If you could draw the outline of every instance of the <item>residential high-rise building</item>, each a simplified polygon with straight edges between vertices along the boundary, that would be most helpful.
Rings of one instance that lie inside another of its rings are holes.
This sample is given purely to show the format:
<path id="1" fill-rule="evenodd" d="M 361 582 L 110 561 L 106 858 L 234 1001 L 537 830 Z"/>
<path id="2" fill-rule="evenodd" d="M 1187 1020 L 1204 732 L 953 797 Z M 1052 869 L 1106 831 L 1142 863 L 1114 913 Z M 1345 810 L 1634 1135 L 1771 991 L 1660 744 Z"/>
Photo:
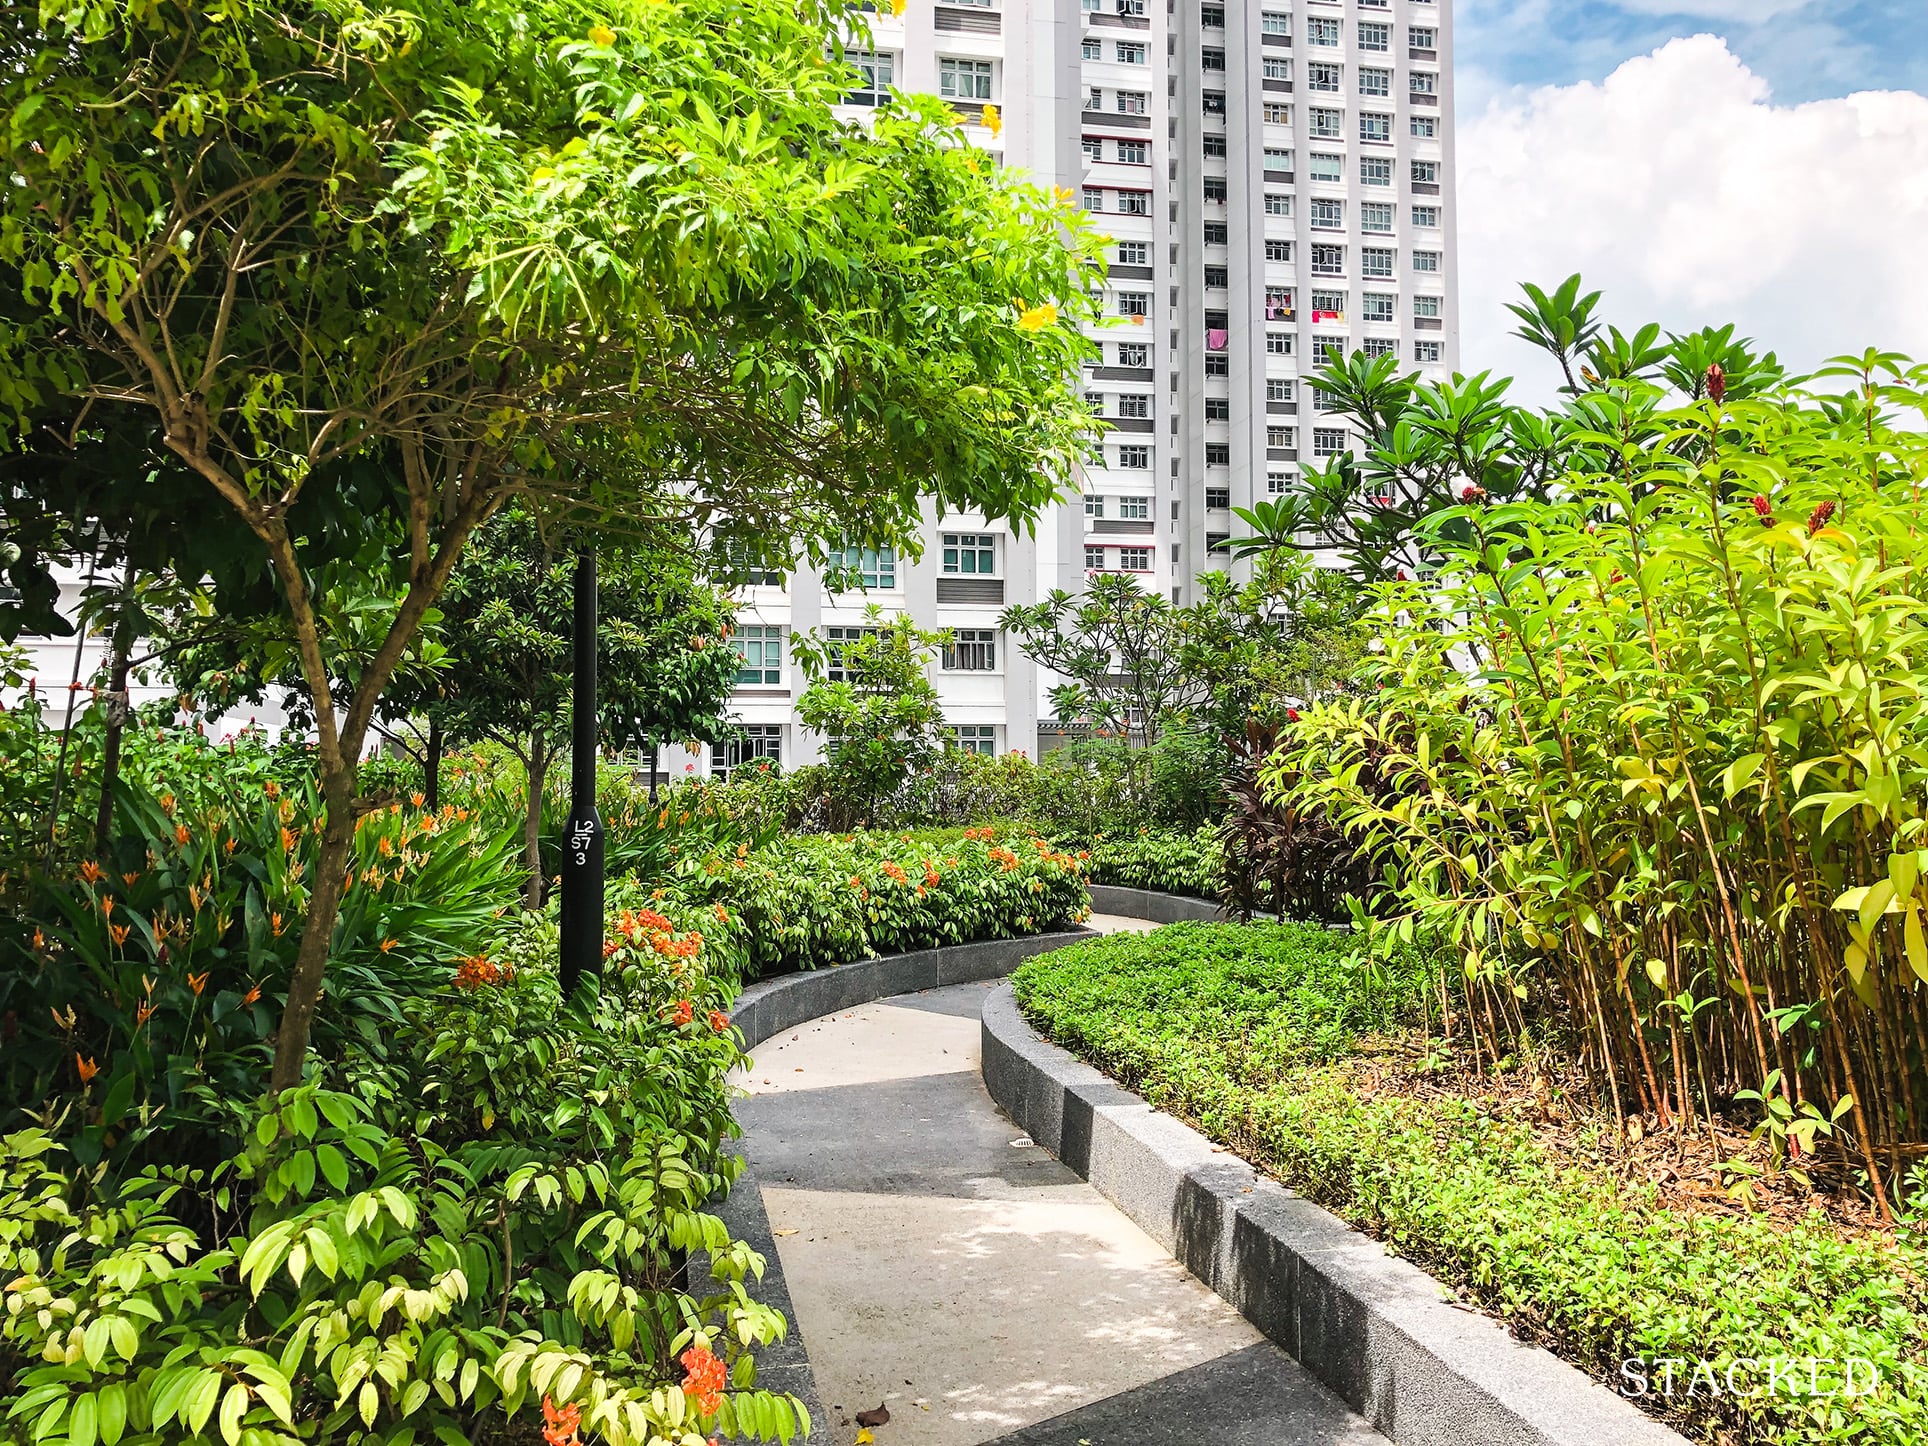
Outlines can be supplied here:
<path id="1" fill-rule="evenodd" d="M 795 726 L 791 705 L 803 684 L 787 647 L 794 629 L 860 629 L 867 603 L 953 633 L 932 674 L 962 744 L 989 753 L 1048 746 L 1050 677 L 1021 656 L 996 629 L 1002 606 L 1081 586 L 1090 571 L 1129 572 L 1177 602 L 1190 601 L 1200 571 L 1229 564 L 1214 548 L 1237 530 L 1232 510 L 1280 492 L 1301 463 L 1351 448 L 1349 429 L 1301 380 L 1335 348 L 1398 356 L 1404 368 L 1443 378 L 1457 363 L 1451 0 L 910 0 L 902 14 L 875 13 L 848 114 L 858 119 L 892 87 L 942 95 L 960 115 L 971 144 L 1047 186 L 1071 188 L 1109 237 L 1103 325 L 1083 388 L 1109 426 L 1079 499 L 1050 511 L 1032 537 L 972 516 L 930 517 L 921 559 L 853 552 L 868 590 L 831 595 L 810 575 L 766 579 L 746 590 L 739 712 L 746 738 L 671 767 L 720 771 L 762 755 L 792 766 L 820 756 L 820 743 Z M 1002 129 L 985 126 L 985 105 L 996 104 Z"/>

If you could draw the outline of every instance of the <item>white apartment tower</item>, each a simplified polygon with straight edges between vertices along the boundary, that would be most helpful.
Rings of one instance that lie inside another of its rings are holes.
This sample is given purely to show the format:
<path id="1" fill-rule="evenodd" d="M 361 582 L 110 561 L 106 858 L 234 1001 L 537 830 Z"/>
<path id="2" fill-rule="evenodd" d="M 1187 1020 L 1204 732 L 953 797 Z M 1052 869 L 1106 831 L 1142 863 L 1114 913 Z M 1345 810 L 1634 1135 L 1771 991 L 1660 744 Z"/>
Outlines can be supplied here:
<path id="1" fill-rule="evenodd" d="M 980 752 L 1037 751 L 1052 679 L 1015 651 L 995 626 L 1002 607 L 1060 588 L 1076 592 L 1090 571 L 1125 571 L 1183 603 L 1202 569 L 1227 565 L 1213 545 L 1237 531 L 1232 511 L 1281 490 L 1301 459 L 1332 456 L 1352 446 L 1343 420 L 1322 412 L 1300 377 L 1322 365 L 1327 347 L 1397 355 L 1405 368 L 1441 378 L 1457 365 L 1451 0 L 910 0 L 900 15 L 880 6 L 862 64 L 868 87 L 848 97 L 856 120 L 890 88 L 941 94 L 962 117 L 970 143 L 1045 186 L 1072 188 L 1109 237 L 1105 316 L 1083 387 L 1110 426 L 1078 502 L 1052 510 L 1031 538 L 971 516 L 931 517 L 922 558 L 852 552 L 867 591 L 832 595 L 809 573 L 755 579 L 742 593 L 742 669 L 735 707 L 747 737 L 700 759 L 673 758 L 671 771 L 723 771 L 763 756 L 792 767 L 821 757 L 821 743 L 795 724 L 791 707 L 804 682 L 787 646 L 794 630 L 861 628 L 868 603 L 954 634 L 932 674 L 961 743 Z M 999 107 L 1001 133 L 983 126 L 984 105 Z"/>

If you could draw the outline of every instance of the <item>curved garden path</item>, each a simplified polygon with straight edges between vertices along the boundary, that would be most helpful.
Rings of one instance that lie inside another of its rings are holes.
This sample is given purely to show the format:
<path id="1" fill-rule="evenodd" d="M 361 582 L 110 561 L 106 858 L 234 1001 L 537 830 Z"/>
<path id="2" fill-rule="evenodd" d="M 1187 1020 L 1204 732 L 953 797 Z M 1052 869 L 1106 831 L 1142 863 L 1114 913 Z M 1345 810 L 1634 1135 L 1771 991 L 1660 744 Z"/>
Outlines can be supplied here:
<path id="1" fill-rule="evenodd" d="M 1001 1440 L 1031 1446 L 1130 1446 L 1210 1440 L 1216 1446 L 1370 1446 L 1384 1439 L 1185 1270 L 1094 1189 L 1030 1142 L 986 1094 L 978 1072 L 979 1012 L 994 983 L 954 985 L 881 1001 L 790 1028 L 754 1050 L 737 1111 L 827 1419 L 816 1423 L 815 1440 L 852 1446 L 858 1413 L 887 1404 L 892 1419 L 874 1431 L 877 1446 L 960 1446 Z M 1151 928 L 1139 920 L 1099 916 L 1090 923 L 1104 930 Z"/>

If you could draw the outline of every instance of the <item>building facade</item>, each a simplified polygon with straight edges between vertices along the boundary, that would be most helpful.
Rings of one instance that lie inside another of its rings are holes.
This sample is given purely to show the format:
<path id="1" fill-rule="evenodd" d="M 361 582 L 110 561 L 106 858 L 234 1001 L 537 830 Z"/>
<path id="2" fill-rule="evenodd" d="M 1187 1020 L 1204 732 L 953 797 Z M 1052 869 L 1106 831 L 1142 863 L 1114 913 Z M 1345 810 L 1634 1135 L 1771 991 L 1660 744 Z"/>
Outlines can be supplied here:
<path id="1" fill-rule="evenodd" d="M 788 647 L 795 630 L 860 628 L 869 603 L 954 635 L 932 670 L 948 720 L 964 746 L 987 752 L 1039 749 L 1051 678 L 1014 650 L 996 627 L 1003 605 L 1079 588 L 1090 571 L 1125 571 L 1179 603 L 1192 600 L 1200 571 L 1227 565 L 1214 546 L 1236 532 L 1233 511 L 1280 492 L 1299 465 L 1350 449 L 1349 430 L 1302 381 L 1335 348 L 1397 355 L 1404 368 L 1442 379 L 1457 365 L 1451 0 L 911 0 L 900 15 L 880 9 L 859 57 L 866 84 L 845 109 L 856 121 L 891 88 L 939 94 L 961 115 L 969 142 L 1044 185 L 1072 189 L 1109 237 L 1104 313 L 1083 387 L 1108 428 L 1080 499 L 1051 510 L 1032 537 L 972 516 L 928 517 L 921 558 L 866 552 L 842 559 L 862 570 L 867 590 L 831 595 L 809 574 L 758 579 L 743 592 L 742 670 L 735 708 L 746 737 L 670 764 L 672 772 L 722 772 L 763 756 L 792 767 L 821 757 L 821 742 L 796 725 L 791 708 L 804 683 Z M 995 104 L 1003 126 L 993 135 L 983 107 Z"/>

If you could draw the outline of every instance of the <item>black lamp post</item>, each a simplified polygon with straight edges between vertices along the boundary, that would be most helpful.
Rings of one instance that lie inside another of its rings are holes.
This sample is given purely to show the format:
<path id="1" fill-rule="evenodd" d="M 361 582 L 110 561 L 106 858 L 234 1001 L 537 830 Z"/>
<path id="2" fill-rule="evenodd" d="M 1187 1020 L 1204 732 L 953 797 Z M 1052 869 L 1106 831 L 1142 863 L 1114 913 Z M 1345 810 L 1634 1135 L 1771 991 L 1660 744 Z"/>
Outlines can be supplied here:
<path id="1" fill-rule="evenodd" d="M 564 828 L 560 906 L 560 982 L 565 1001 L 574 994 L 585 974 L 599 974 L 602 958 L 604 867 L 604 832 L 596 805 L 596 766 L 598 747 L 598 716 L 596 690 L 597 574 L 595 550 L 587 548 L 580 554 L 574 579 L 572 765 L 571 809 Z"/>

